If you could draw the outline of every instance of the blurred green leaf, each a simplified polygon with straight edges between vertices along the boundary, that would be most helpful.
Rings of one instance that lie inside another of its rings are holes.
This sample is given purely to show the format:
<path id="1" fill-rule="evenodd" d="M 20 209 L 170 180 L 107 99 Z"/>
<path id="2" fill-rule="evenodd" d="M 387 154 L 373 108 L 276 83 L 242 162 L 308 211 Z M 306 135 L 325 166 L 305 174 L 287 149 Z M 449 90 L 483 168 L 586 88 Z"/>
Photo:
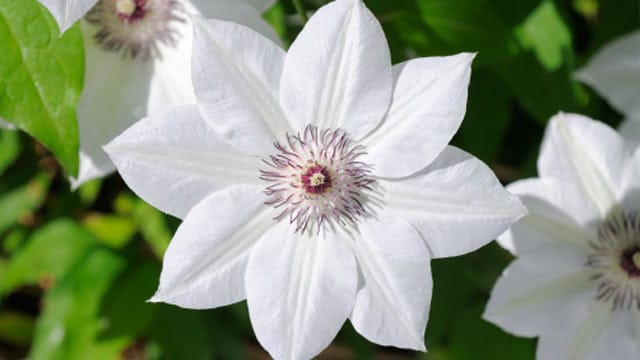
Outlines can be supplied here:
<path id="1" fill-rule="evenodd" d="M 197 360 L 208 360 L 212 358 L 214 352 L 211 343 L 211 339 L 207 333 L 207 327 L 203 320 L 202 312 L 191 310 L 181 309 L 170 305 L 160 304 L 156 304 L 157 310 L 153 325 L 150 330 L 150 336 L 160 347 L 162 354 L 162 359 L 169 360 L 180 360 L 184 359 Z"/>
<path id="2" fill-rule="evenodd" d="M 99 240 L 104 244 L 110 247 L 118 249 L 124 247 L 133 237 L 137 231 L 136 224 L 130 219 L 125 217 L 114 215 L 110 215 L 98 213 L 91 213 L 84 218 L 82 222 L 85 227 Z"/>
<path id="3" fill-rule="evenodd" d="M 155 293 L 160 273 L 160 269 L 158 264 L 145 262 L 136 266 L 132 269 L 128 270 L 114 282 L 108 293 L 104 297 L 101 314 L 110 320 L 108 325 L 100 337 L 106 339 L 121 336 L 128 336 L 134 338 L 146 331 L 158 306 L 145 302 Z"/>
<path id="4" fill-rule="evenodd" d="M 480 69 L 473 72 L 470 86 L 467 113 L 456 138 L 460 143 L 462 148 L 489 164 L 493 164 L 497 159 L 498 153 L 508 124 L 510 107 L 511 107 L 509 94 L 505 86 L 493 71 L 486 69 Z"/>
<path id="5" fill-rule="evenodd" d="M 0 175 L 16 160 L 20 153 L 21 149 L 21 145 L 19 135 L 20 134 L 15 131 L 0 129 Z"/>
<path id="6" fill-rule="evenodd" d="M 46 9 L 35 0 L 22 0 L 18 1 L 2 0 L 0 4 L 0 116 L 36 138 L 51 150 L 68 173 L 75 176 L 78 169 L 78 132 L 76 116 L 76 108 L 82 86 L 84 61 L 82 41 L 79 26 L 75 26 L 60 37 L 57 25 Z"/>
<path id="7" fill-rule="evenodd" d="M 48 359 L 83 360 L 88 359 L 117 359 L 131 340 L 127 337 L 111 338 L 107 340 L 98 340 L 99 333 L 108 326 L 109 319 L 100 315 L 99 311 L 102 299 L 114 280 L 125 265 L 124 259 L 107 249 L 95 248 L 78 263 L 68 275 L 59 281 L 45 296 L 43 312 L 37 322 L 33 345 L 29 356 L 31 360 Z"/>
<path id="8" fill-rule="evenodd" d="M 12 312 L 0 312 L 0 340 L 6 342 L 20 346 L 27 346 L 31 341 L 34 330 L 34 319 L 31 317 L 23 314 Z"/>
<path id="9" fill-rule="evenodd" d="M 19 221 L 24 221 L 29 222 L 28 217 L 33 216 L 33 212 L 43 204 L 51 181 L 48 175 L 41 173 L 31 180 L 17 188 L 5 189 L 0 185 L 0 233 L 4 232 Z"/>
<path id="10" fill-rule="evenodd" d="M 509 54 L 510 30 L 495 10 L 490 1 L 482 0 L 453 1 L 449 0 L 417 0 L 425 23 L 430 28 L 442 39 L 446 41 L 457 52 L 466 51 L 479 53 L 476 63 L 481 65 L 487 63 L 494 63 L 502 61 Z"/>
<path id="11" fill-rule="evenodd" d="M 5 294 L 21 285 L 41 283 L 46 286 L 53 284 L 65 275 L 74 271 L 76 266 L 87 254 L 90 249 L 95 246 L 96 242 L 92 235 L 70 220 L 63 219 L 51 222 L 34 233 L 28 241 L 26 245 L 13 255 L 9 260 L 2 277 L 0 277 L 0 294 Z"/>
<path id="12" fill-rule="evenodd" d="M 558 70 L 562 65 L 565 58 L 571 56 L 572 37 L 570 32 L 559 13 L 553 1 L 547 0 L 542 2 L 516 30 L 516 35 L 520 41 L 522 47 L 527 50 L 532 49 L 539 61 L 547 70 L 552 71 Z"/>

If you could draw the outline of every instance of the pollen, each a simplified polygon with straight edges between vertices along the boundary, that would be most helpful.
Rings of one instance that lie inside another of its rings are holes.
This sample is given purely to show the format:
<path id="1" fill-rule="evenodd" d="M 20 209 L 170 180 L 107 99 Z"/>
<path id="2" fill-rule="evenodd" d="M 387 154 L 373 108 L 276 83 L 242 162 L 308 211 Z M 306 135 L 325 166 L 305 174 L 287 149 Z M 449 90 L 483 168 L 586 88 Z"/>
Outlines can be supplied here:
<path id="1" fill-rule="evenodd" d="M 325 182 L 326 177 L 321 173 L 316 173 L 311 176 L 310 181 L 310 185 L 316 187 L 324 184 Z M 638 261 L 640 262 L 640 257 L 638 257 Z M 634 261 L 636 260 L 634 256 Z M 638 264 L 638 262 L 635 263 Z M 638 255 L 640 254 L 635 254 Z"/>
<path id="2" fill-rule="evenodd" d="M 116 0 L 116 10 L 118 14 L 127 15 L 125 16 L 130 16 L 136 11 L 137 5 L 135 1 L 133 0 Z"/>

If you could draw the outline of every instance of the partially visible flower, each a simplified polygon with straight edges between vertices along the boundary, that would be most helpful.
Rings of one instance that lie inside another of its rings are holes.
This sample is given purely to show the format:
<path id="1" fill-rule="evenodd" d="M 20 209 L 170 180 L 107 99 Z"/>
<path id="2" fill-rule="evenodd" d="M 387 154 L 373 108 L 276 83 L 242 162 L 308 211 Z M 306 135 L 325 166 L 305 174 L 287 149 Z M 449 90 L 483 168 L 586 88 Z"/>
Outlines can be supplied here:
<path id="1" fill-rule="evenodd" d="M 430 258 L 464 254 L 486 244 L 526 212 L 518 199 L 504 190 L 488 167 L 469 154 L 447 145 L 464 117 L 473 54 L 416 59 L 392 67 L 384 32 L 373 14 L 358 0 L 337 0 L 316 11 L 287 53 L 260 35 L 237 24 L 194 17 L 193 81 L 198 104 L 166 110 L 140 121 L 105 147 L 127 184 L 142 198 L 164 211 L 184 219 L 165 255 L 159 288 L 152 300 L 196 309 L 217 307 L 247 299 L 251 320 L 259 342 L 277 359 L 311 359 L 330 343 L 348 317 L 358 332 L 373 342 L 424 351 L 424 335 L 431 295 Z"/>
<path id="2" fill-rule="evenodd" d="M 634 144 L 640 144 L 640 30 L 619 38 L 607 45 L 594 56 L 587 65 L 576 73 L 577 78 L 594 88 L 600 94 L 614 107 L 627 117 L 620 126 L 620 134 L 628 141 Z"/>
<path id="3" fill-rule="evenodd" d="M 276 0 L 39 0 L 53 13 L 63 31 L 79 19 L 84 39 L 85 57 L 85 74 L 84 85 L 77 111 L 80 137 L 80 168 L 78 177 L 71 180 L 74 188 L 86 181 L 112 172 L 116 169 L 100 147 L 139 119 L 170 106 L 195 102 L 191 80 L 191 54 L 192 32 L 189 13 L 242 23 L 275 39 L 276 35 L 266 22 L 259 15 Z"/>
<path id="4" fill-rule="evenodd" d="M 517 258 L 504 272 L 494 288 L 484 317 L 516 335 L 532 337 L 539 336 L 537 358 L 541 360 L 570 359 L 592 360 L 611 359 L 640 359 L 640 148 L 632 150 L 614 130 L 601 123 L 579 115 L 559 114 L 550 121 L 543 142 L 538 164 L 539 178 L 522 180 L 509 185 L 506 189 L 520 196 L 531 213 L 515 224 L 498 240 L 503 246 L 513 251 Z"/>

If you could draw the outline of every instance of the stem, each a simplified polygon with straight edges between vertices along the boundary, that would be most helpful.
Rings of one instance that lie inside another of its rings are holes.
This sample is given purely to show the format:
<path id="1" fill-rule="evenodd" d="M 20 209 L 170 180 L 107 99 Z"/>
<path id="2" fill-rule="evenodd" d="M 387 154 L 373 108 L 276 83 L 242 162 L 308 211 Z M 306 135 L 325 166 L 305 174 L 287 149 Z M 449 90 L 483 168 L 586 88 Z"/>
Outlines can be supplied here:
<path id="1" fill-rule="evenodd" d="M 301 0 L 292 0 L 293 2 L 294 8 L 295 6 L 296 11 L 301 18 L 304 24 L 308 21 L 308 17 Z"/>

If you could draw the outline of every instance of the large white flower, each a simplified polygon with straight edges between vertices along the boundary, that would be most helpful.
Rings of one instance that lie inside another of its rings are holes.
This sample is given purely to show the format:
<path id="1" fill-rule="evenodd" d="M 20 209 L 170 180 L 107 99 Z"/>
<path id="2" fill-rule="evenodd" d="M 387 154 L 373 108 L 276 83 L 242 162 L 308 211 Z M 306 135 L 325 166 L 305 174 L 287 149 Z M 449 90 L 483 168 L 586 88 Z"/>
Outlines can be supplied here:
<path id="1" fill-rule="evenodd" d="M 321 8 L 303 29 L 287 54 L 261 35 L 237 24 L 194 17 L 193 81 L 198 104 L 174 108 L 146 118 L 112 141 L 106 148 L 128 185 L 140 196 L 163 211 L 184 219 L 165 255 L 159 288 L 152 300 L 166 302 L 189 308 L 212 308 L 247 299 L 251 320 L 259 342 L 277 359 L 311 358 L 328 345 L 348 317 L 361 335 L 379 344 L 424 350 L 424 334 L 431 295 L 430 258 L 459 255 L 474 250 L 500 234 L 526 211 L 518 199 L 504 190 L 488 167 L 469 154 L 447 145 L 464 117 L 472 54 L 412 60 L 392 67 L 384 32 L 372 13 L 358 0 L 339 0 Z"/>
<path id="2" fill-rule="evenodd" d="M 139 119 L 167 107 L 195 102 L 190 74 L 191 64 L 192 31 L 189 13 L 242 23 L 275 39 L 275 33 L 259 15 L 276 0 L 39 0 L 49 9 L 60 25 L 61 29 L 65 30 L 80 18 L 85 50 L 85 71 L 84 86 L 77 110 L 80 138 L 80 167 L 78 177 L 71 180 L 74 188 L 88 180 L 105 175 L 116 169 L 101 147 Z"/>
<path id="3" fill-rule="evenodd" d="M 539 336 L 537 358 L 541 360 L 572 359 L 640 359 L 640 149 L 632 150 L 614 130 L 603 124 L 579 115 L 559 114 L 551 120 L 544 138 L 538 164 L 539 178 L 522 180 L 508 186 L 508 190 L 521 196 L 530 213 L 498 239 L 501 244 L 515 252 L 517 259 L 506 270 L 495 286 L 484 317 L 519 336 Z"/>
<path id="4" fill-rule="evenodd" d="M 601 95 L 608 100 L 611 105 L 626 116 L 619 129 L 621 135 L 629 142 L 640 145 L 640 31 L 636 31 L 613 41 L 597 53 L 586 66 L 577 72 L 577 78 L 591 86 Z"/>

